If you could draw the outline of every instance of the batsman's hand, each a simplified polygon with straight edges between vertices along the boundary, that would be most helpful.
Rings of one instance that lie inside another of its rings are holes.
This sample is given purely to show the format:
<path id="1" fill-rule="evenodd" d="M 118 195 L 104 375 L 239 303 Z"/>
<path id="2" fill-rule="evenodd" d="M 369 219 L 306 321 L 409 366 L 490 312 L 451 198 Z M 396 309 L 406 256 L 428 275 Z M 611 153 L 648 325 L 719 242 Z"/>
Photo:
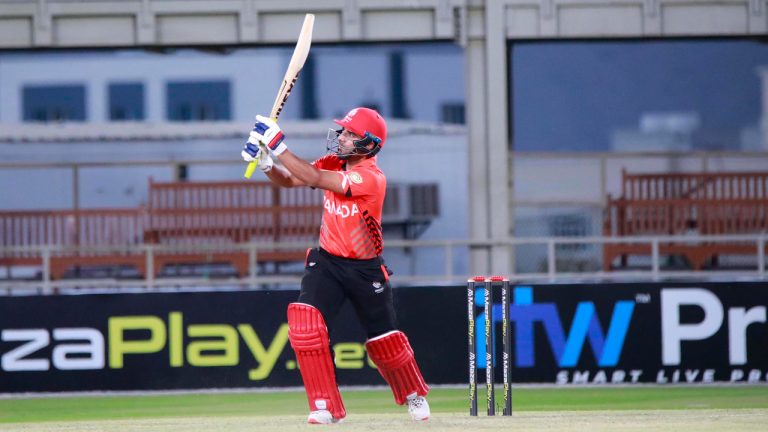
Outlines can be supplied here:
<path id="1" fill-rule="evenodd" d="M 267 117 L 265 117 L 257 114 L 255 126 L 250 134 L 249 142 L 254 140 L 263 144 L 268 148 L 274 156 L 279 156 L 288 148 L 284 142 L 285 137 L 282 131 L 275 121 Z"/>
<path id="2" fill-rule="evenodd" d="M 274 163 L 267 150 L 258 141 L 254 142 L 255 141 L 251 136 L 246 143 L 241 153 L 242 158 L 247 162 L 255 162 L 260 170 L 266 173 L 273 168 Z"/>

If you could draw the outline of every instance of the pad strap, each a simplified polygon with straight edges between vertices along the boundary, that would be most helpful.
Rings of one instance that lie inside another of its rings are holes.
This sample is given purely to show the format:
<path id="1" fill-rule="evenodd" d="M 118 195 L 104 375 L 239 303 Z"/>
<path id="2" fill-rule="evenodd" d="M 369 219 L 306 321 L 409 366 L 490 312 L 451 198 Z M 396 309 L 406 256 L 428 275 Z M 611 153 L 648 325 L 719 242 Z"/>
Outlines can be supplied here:
<path id="1" fill-rule="evenodd" d="M 390 386 L 397 404 L 401 405 L 405 403 L 408 395 L 415 393 L 421 396 L 427 396 L 429 388 L 425 382 L 416 362 L 413 351 L 405 334 L 400 331 L 393 331 L 366 341 L 366 347 L 369 357 L 376 365 L 381 375 Z"/>
<path id="2" fill-rule="evenodd" d="M 289 340 L 295 353 L 307 395 L 310 411 L 321 410 L 328 410 L 335 419 L 341 419 L 345 417 L 346 413 L 337 384 L 335 372 L 330 350 L 330 343 L 326 324 L 319 310 L 310 305 L 301 303 L 290 303 L 287 311 L 289 330 Z"/>

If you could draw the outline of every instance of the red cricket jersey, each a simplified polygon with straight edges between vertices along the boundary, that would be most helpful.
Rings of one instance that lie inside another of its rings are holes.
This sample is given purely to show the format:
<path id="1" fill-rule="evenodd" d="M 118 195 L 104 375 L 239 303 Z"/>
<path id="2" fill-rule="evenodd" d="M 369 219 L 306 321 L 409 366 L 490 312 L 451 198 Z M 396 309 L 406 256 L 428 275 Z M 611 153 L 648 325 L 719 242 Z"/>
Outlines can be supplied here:
<path id="1" fill-rule="evenodd" d="M 345 163 L 335 155 L 327 155 L 313 162 L 314 167 L 337 172 L 341 177 L 344 193 L 340 194 L 330 191 L 324 191 L 323 205 L 324 209 L 319 242 L 321 247 L 333 255 L 355 259 L 369 259 L 381 255 L 383 248 L 381 221 L 382 209 L 386 191 L 386 179 L 383 173 L 377 166 L 375 157 L 363 160 L 349 171 L 345 170 Z"/>

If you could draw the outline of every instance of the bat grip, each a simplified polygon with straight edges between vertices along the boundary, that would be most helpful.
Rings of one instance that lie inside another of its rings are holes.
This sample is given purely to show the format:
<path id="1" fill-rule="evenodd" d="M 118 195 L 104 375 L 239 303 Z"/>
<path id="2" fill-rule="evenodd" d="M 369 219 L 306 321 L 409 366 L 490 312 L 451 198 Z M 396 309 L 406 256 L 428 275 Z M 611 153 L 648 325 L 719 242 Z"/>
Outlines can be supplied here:
<path id="1" fill-rule="evenodd" d="M 256 160 L 249 162 L 249 163 L 245 171 L 244 176 L 245 178 L 250 179 L 255 171 L 256 167 L 258 166 L 258 162 Z"/>

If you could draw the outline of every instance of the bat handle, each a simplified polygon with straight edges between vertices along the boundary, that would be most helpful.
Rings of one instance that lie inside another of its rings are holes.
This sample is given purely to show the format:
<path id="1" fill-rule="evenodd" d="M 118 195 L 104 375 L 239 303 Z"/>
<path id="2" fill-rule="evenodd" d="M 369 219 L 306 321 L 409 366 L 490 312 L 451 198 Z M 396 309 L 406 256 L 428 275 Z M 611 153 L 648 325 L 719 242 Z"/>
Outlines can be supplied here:
<path id="1" fill-rule="evenodd" d="M 253 161 L 249 162 L 249 163 L 245 171 L 244 176 L 245 178 L 250 179 L 255 171 L 255 170 L 258 165 L 257 159 Z"/>

